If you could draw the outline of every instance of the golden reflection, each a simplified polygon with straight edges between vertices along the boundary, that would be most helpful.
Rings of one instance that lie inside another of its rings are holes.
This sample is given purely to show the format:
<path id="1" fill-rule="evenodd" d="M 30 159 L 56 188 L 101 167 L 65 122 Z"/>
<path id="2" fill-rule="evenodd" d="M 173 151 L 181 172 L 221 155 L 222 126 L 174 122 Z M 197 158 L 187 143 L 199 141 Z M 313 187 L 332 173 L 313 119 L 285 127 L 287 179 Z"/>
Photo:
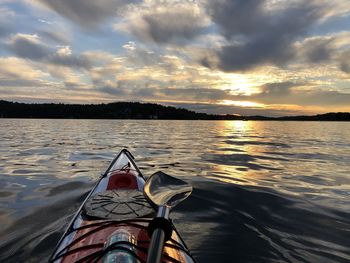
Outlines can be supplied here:
<path id="1" fill-rule="evenodd" d="M 254 122 L 250 121 L 246 121 L 238 120 L 236 121 L 225 121 L 225 127 L 227 127 L 223 130 L 223 134 L 224 136 L 228 136 L 232 135 L 232 133 L 236 134 L 238 133 L 243 136 L 247 133 L 251 131 L 254 124 Z"/>
<path id="2" fill-rule="evenodd" d="M 213 176 L 209 175 L 208 177 L 225 182 L 244 185 L 255 185 L 258 180 L 261 176 L 266 176 L 267 171 L 257 171 L 254 156 L 258 155 L 262 150 L 260 145 L 255 143 L 257 131 L 260 125 L 256 122 L 250 121 L 225 121 L 217 128 L 221 139 L 223 138 L 218 145 L 217 154 L 224 160 L 222 164 L 218 164 L 213 167 Z"/>

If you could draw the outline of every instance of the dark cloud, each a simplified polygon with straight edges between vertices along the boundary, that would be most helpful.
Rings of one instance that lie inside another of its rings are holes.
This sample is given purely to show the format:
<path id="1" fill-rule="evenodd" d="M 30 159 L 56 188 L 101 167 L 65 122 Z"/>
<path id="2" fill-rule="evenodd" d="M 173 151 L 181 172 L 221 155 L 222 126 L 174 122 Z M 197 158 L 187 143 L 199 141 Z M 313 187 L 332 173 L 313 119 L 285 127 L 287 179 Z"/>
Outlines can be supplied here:
<path id="1" fill-rule="evenodd" d="M 125 91 L 126 90 L 120 89 L 117 87 L 112 86 L 108 85 L 104 86 L 98 89 L 95 90 L 112 95 L 117 96 L 124 96 L 126 94 Z"/>
<path id="2" fill-rule="evenodd" d="M 222 47 L 217 53 L 219 63 L 217 66 L 222 70 L 226 72 L 231 72 L 248 70 L 258 65 L 265 64 L 272 64 L 283 65 L 293 57 L 294 53 L 290 47 L 285 47 L 290 43 L 281 43 L 285 41 L 279 42 L 276 38 L 272 39 L 273 36 L 263 36 L 267 39 L 256 39 L 251 42 L 244 45 L 235 46 L 237 45 L 226 46 Z"/>
<path id="3" fill-rule="evenodd" d="M 90 61 L 87 57 L 81 56 L 77 56 L 70 54 L 63 54 L 44 44 L 40 41 L 39 37 L 35 35 L 17 34 L 11 38 L 11 39 L 7 44 L 8 49 L 18 56 L 22 58 L 30 59 L 31 60 L 45 62 L 68 67 L 83 68 L 89 68 L 91 65 Z"/>
<path id="4" fill-rule="evenodd" d="M 296 47 L 299 53 L 300 58 L 312 63 L 319 63 L 328 61 L 333 58 L 332 57 L 333 54 L 335 50 L 334 43 L 337 39 L 336 35 L 335 37 L 314 37 L 307 39 L 306 39 Z"/>
<path id="5" fill-rule="evenodd" d="M 189 14 L 177 12 L 171 12 L 171 10 L 166 10 L 168 11 L 156 14 L 148 14 L 143 17 L 143 19 L 146 24 L 149 31 L 147 32 L 150 39 L 157 43 L 162 43 L 181 42 L 184 40 L 192 39 L 204 31 L 204 25 L 197 23 L 198 18 L 192 14 Z"/>
<path id="6" fill-rule="evenodd" d="M 226 99 L 230 96 L 227 91 L 223 90 L 206 88 L 166 88 L 158 90 L 158 93 L 162 94 L 162 95 L 174 98 L 194 100 L 222 100 Z"/>
<path id="7" fill-rule="evenodd" d="M 151 88 L 141 88 L 139 89 L 135 92 L 135 93 L 142 98 L 146 98 L 155 97 L 157 96 L 156 92 L 157 91 Z"/>
<path id="8" fill-rule="evenodd" d="M 52 51 L 45 45 L 40 43 L 37 38 L 36 36 L 20 34 L 18 34 L 12 38 L 8 45 L 9 49 L 14 53 L 20 57 L 35 60 L 41 60 L 48 56 L 49 56 Z"/>
<path id="9" fill-rule="evenodd" d="M 141 82 L 137 80 L 120 80 L 115 82 L 111 82 L 114 84 L 106 84 L 106 82 L 101 81 L 97 81 L 93 84 L 98 85 L 95 90 L 114 95 L 127 95 L 133 98 L 142 99 L 146 98 L 151 99 L 174 99 L 187 100 L 214 101 L 227 99 L 227 97 L 231 95 L 227 92 L 229 91 L 207 88 L 170 88 L 166 87 L 168 83 L 160 81 L 155 81 L 151 79 L 146 79 Z"/>
<path id="10" fill-rule="evenodd" d="M 304 105 L 309 105 L 324 106 L 326 107 L 331 105 L 334 106 L 349 106 L 350 98 L 350 93 L 345 93 L 337 91 L 331 91 L 313 90 L 315 91 L 311 91 L 300 94 L 298 99 L 295 99 L 295 104 Z"/>
<path id="11" fill-rule="evenodd" d="M 262 86 L 261 87 L 261 91 L 260 95 L 264 94 L 269 95 L 275 95 L 282 96 L 290 93 L 290 92 L 293 87 L 299 86 L 302 84 L 296 84 L 292 82 L 283 82 L 281 83 L 268 83 Z"/>
<path id="12" fill-rule="evenodd" d="M 7 79 L 0 79 L 0 86 L 3 87 L 35 87 L 42 86 L 46 83 L 45 82 L 38 80 L 25 79 L 15 78 L 9 78 Z M 2 73 L 0 70 L 0 75 L 2 75 Z"/>
<path id="13" fill-rule="evenodd" d="M 299 58 L 308 62 L 315 63 L 319 63 L 334 62 L 338 63 L 338 66 L 340 70 L 346 73 L 350 73 L 350 51 L 346 43 L 338 45 L 344 41 L 344 35 L 340 33 L 341 34 L 330 36 L 321 36 L 309 38 L 304 40 L 301 44 L 297 46 L 299 54 Z"/>
<path id="14" fill-rule="evenodd" d="M 53 31 L 43 30 L 38 33 L 38 34 L 44 38 L 49 40 L 50 41 L 55 42 L 61 44 L 68 44 L 69 42 L 68 36 L 63 33 L 64 32 L 58 31 Z"/>
<path id="15" fill-rule="evenodd" d="M 126 19 L 122 25 L 117 25 L 116 28 L 131 33 L 144 41 L 153 42 L 162 44 L 167 43 L 171 43 L 180 44 L 192 39 L 203 33 L 208 24 L 207 17 L 201 11 L 199 7 L 196 3 L 192 3 L 188 1 L 180 2 L 173 2 L 156 2 L 149 6 L 139 5 L 126 15 Z"/>
<path id="16" fill-rule="evenodd" d="M 149 89 L 147 80 L 141 84 L 139 81 L 124 80 L 120 80 L 115 82 L 102 82 L 104 81 L 94 82 L 98 85 L 95 89 L 95 91 L 101 92 L 112 95 L 120 97 L 121 96 L 125 99 L 129 98 L 134 99 L 155 98 L 158 94 L 157 95 L 158 90 L 150 88 Z"/>
<path id="17" fill-rule="evenodd" d="M 281 83 L 274 83 L 266 84 L 261 87 L 261 92 L 257 94 L 253 94 L 245 99 L 250 100 L 265 104 L 291 104 L 305 106 L 349 106 L 350 97 L 350 93 L 345 93 L 337 91 L 317 89 L 313 88 L 310 89 L 310 85 L 312 87 L 312 83 L 300 83 L 285 82 Z"/>
<path id="18" fill-rule="evenodd" d="M 117 10 L 131 2 L 135 2 L 137 1 L 117 0 L 36 0 L 42 3 L 54 11 L 62 16 L 67 18 L 72 21 L 87 29 L 95 28 L 104 21 L 112 16 L 116 15 Z"/>
<path id="19" fill-rule="evenodd" d="M 215 66 L 225 71 L 234 71 L 247 70 L 253 67 L 263 64 L 273 64 L 282 65 L 294 58 L 297 53 L 293 46 L 296 39 L 303 36 L 312 25 L 319 20 L 322 15 L 322 8 L 310 2 L 306 1 L 297 5 L 290 4 L 275 10 L 266 10 L 267 1 L 257 0 L 216 0 L 212 1 L 208 1 L 206 6 L 209 14 L 228 40 L 233 43 L 225 46 L 215 52 L 218 59 L 218 64 L 209 66 Z M 318 57 L 316 53 L 314 57 Z"/>
<path id="20" fill-rule="evenodd" d="M 346 73 L 350 73 L 350 50 L 349 50 L 342 52 L 339 59 L 339 66 L 340 70 Z"/>
<path id="21" fill-rule="evenodd" d="M 66 88 L 73 92 L 77 92 L 86 93 L 88 90 L 89 86 L 85 83 L 78 80 L 77 81 L 71 80 L 63 80 L 62 83 Z"/>
<path id="22" fill-rule="evenodd" d="M 340 68 L 343 72 L 347 73 L 350 73 L 350 63 L 343 62 L 340 64 Z"/>
<path id="23" fill-rule="evenodd" d="M 332 51 L 333 51 L 329 45 L 329 43 L 325 42 L 327 43 L 320 43 L 310 48 L 308 54 L 307 54 L 310 61 L 310 62 L 314 63 L 318 63 L 329 60 L 331 57 Z"/>
<path id="24" fill-rule="evenodd" d="M 83 56 L 69 55 L 61 55 L 57 53 L 54 53 L 47 57 L 46 60 L 47 61 L 50 63 L 54 64 L 68 67 L 81 68 L 90 68 L 91 66 L 91 61 L 87 58 Z"/>
<path id="25" fill-rule="evenodd" d="M 125 99 L 134 99 L 153 98 L 157 96 L 156 90 L 148 87 L 149 80 L 148 82 L 146 78 L 144 81 L 130 80 L 120 80 L 116 81 L 106 80 L 101 79 L 94 82 L 95 87 L 94 90 L 100 92 L 124 98 Z"/>
<path id="26" fill-rule="evenodd" d="M 265 1 L 261 0 L 208 0 L 206 6 L 208 13 L 211 17 L 214 22 L 218 25 L 224 34 L 228 39 L 235 35 L 248 35 L 258 33 L 260 28 L 264 29 L 269 27 L 269 20 L 263 13 L 262 9 Z"/>

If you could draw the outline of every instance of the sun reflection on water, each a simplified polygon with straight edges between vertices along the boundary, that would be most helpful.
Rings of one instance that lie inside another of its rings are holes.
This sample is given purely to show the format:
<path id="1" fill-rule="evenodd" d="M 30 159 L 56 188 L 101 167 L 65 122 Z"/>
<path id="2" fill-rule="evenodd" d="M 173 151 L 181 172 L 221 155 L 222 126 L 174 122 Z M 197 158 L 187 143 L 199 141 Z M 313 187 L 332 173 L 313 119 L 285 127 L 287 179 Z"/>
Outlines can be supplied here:
<path id="1" fill-rule="evenodd" d="M 256 132 L 257 127 L 256 122 L 248 121 L 223 121 L 218 129 L 220 140 L 214 153 L 222 160 L 215 160 L 216 165 L 213 167 L 213 171 L 207 177 L 225 182 L 244 185 L 248 184 L 251 185 L 257 185 L 256 181 L 258 177 L 265 176 L 265 172 L 258 172 L 255 163 L 254 156 L 259 153 L 260 150 L 258 146 L 251 143 L 252 141 L 257 139 L 251 134 Z"/>

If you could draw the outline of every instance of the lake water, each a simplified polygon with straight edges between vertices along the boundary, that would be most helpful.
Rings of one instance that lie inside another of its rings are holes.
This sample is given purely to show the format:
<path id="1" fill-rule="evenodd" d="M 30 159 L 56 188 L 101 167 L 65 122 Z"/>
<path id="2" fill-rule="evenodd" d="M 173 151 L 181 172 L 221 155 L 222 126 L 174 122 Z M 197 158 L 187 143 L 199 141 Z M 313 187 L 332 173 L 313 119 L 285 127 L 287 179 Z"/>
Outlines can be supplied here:
<path id="1" fill-rule="evenodd" d="M 45 262 L 75 211 L 79 206 L 99 175 L 122 148 L 127 148 L 133 153 L 140 168 L 146 176 L 160 170 L 183 178 L 194 185 L 193 195 L 172 213 L 175 224 L 198 262 L 350 262 L 350 123 L 332 122 L 276 122 L 230 121 L 172 121 L 150 120 L 66 120 L 0 119 L 0 262 Z"/>

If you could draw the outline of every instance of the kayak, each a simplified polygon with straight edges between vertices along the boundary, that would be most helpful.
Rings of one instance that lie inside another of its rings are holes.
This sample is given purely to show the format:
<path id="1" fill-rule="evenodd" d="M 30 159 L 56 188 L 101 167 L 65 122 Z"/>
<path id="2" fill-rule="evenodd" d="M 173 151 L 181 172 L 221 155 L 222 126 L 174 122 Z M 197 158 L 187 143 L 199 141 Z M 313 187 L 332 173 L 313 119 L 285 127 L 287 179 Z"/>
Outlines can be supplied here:
<path id="1" fill-rule="evenodd" d="M 146 180 L 137 166 L 131 153 L 124 148 L 114 159 L 106 170 L 100 177 L 74 216 L 50 257 L 49 262 L 55 263 L 78 262 L 99 262 L 103 263 L 116 262 L 146 262 L 151 241 L 149 229 L 157 217 L 155 204 L 144 194 Z M 167 263 L 196 262 L 173 224 L 169 221 L 170 234 L 161 250 L 160 260 Z"/>

